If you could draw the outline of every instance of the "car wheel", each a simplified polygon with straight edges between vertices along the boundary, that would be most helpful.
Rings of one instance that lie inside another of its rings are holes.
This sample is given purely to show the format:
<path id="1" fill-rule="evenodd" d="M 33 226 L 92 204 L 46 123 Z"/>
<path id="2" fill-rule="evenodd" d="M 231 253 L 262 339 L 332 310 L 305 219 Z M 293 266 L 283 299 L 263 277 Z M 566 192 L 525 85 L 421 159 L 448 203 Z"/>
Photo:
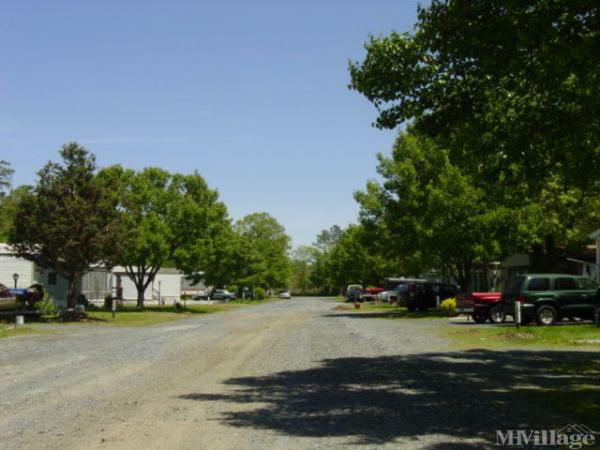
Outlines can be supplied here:
<path id="1" fill-rule="evenodd" d="M 538 325 L 547 326 L 552 325 L 556 322 L 558 314 L 555 308 L 549 305 L 543 305 L 536 310 L 536 317 Z"/>
<path id="2" fill-rule="evenodd" d="M 500 324 L 505 322 L 506 318 L 506 314 L 504 310 L 500 305 L 496 305 L 490 309 L 489 315 L 492 322 L 496 324 Z"/>
<path id="3" fill-rule="evenodd" d="M 473 313 L 471 316 L 474 322 L 481 324 L 486 322 L 487 318 L 485 315 L 481 314 L 477 314 Z"/>

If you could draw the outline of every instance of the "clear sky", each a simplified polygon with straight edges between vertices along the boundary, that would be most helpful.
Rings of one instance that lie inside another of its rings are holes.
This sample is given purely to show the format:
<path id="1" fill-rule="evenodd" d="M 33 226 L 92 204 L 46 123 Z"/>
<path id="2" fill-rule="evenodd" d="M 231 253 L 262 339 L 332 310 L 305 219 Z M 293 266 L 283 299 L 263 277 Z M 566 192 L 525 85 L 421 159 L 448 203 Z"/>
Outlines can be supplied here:
<path id="1" fill-rule="evenodd" d="M 187 173 L 197 169 L 221 195 L 234 219 L 255 211 L 268 211 L 286 227 L 295 245 L 312 243 L 317 232 L 334 224 L 345 225 L 356 219 L 357 207 L 351 194 L 375 176 L 376 152 L 389 152 L 396 132 L 378 130 L 370 126 L 377 114 L 373 106 L 359 94 L 349 90 L 348 60 L 360 59 L 364 54 L 363 44 L 369 34 L 379 35 L 411 29 L 416 19 L 417 0 L 234 1 L 206 2 L 194 1 L 22 1 L 4 2 L 0 19 L 0 159 L 8 160 L 15 168 L 14 185 L 34 182 L 38 169 L 50 159 L 57 159 L 57 151 L 66 141 L 78 141 L 95 154 L 101 166 L 117 163 L 137 169 L 150 165 Z"/>

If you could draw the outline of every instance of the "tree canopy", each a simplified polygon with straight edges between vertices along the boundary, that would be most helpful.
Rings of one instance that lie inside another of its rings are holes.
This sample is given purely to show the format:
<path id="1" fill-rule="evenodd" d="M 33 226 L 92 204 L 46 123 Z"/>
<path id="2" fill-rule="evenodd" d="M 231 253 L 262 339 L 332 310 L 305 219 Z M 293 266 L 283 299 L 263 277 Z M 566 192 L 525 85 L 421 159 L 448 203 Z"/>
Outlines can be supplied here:
<path id="1" fill-rule="evenodd" d="M 240 267 L 241 271 L 237 284 L 271 288 L 282 288 L 288 286 L 290 274 L 289 254 L 291 238 L 285 233 L 285 228 L 274 218 L 267 213 L 252 213 L 234 223 L 234 229 L 240 239 Z"/>
<path id="2" fill-rule="evenodd" d="M 77 286 L 80 277 L 96 264 L 112 265 L 120 252 L 121 230 L 117 208 L 117 198 L 111 188 L 96 178 L 97 168 L 94 157 L 84 148 L 75 143 L 71 143 L 64 146 L 60 152 L 61 162 L 49 162 L 38 174 L 38 180 L 32 189 L 21 193 L 22 197 L 17 204 L 13 227 L 10 232 L 9 241 L 20 256 L 36 262 L 42 267 L 52 269 L 65 278 L 69 282 L 68 304 L 71 308 L 76 304 Z"/>
<path id="3" fill-rule="evenodd" d="M 545 0 L 518 2 L 507 0 L 448 1 L 434 0 L 430 5 L 419 9 L 418 21 L 413 32 L 371 38 L 366 45 L 367 54 L 363 61 L 350 64 L 351 87 L 362 93 L 377 106 L 379 113 L 376 124 L 389 129 L 404 123 L 412 123 L 419 132 L 444 140 L 454 162 L 472 173 L 482 172 L 486 180 L 516 180 L 527 178 L 528 187 L 536 191 L 542 189 L 548 173 L 555 174 L 584 192 L 598 190 L 597 173 L 600 163 L 600 52 L 600 6 L 593 0 Z"/>
<path id="4" fill-rule="evenodd" d="M 99 177 L 114 186 L 120 199 L 119 206 L 121 220 L 126 231 L 126 235 L 119 263 L 125 267 L 127 274 L 135 284 L 138 291 L 138 306 L 142 307 L 144 303 L 144 293 L 155 277 L 161 267 L 168 265 L 189 274 L 201 271 L 205 272 L 210 271 L 214 260 L 215 246 L 220 235 L 229 224 L 225 205 L 218 201 L 218 193 L 210 189 L 202 177 L 196 173 L 190 175 L 172 174 L 162 169 L 150 167 L 138 172 L 123 169 L 118 165 L 100 171 Z"/>

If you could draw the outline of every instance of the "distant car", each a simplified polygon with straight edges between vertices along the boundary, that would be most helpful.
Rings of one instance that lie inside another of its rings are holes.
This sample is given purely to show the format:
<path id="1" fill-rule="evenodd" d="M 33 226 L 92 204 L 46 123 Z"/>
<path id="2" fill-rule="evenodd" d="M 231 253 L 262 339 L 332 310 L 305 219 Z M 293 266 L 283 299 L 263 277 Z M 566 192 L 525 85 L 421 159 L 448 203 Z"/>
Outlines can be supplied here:
<path id="1" fill-rule="evenodd" d="M 564 274 L 529 274 L 514 277 L 508 283 L 502 294 L 502 306 L 506 314 L 514 316 L 516 303 L 521 303 L 522 322 L 527 323 L 535 320 L 540 325 L 551 325 L 564 318 L 594 319 L 595 309 L 600 306 L 599 284 L 587 277 Z"/>
<path id="2" fill-rule="evenodd" d="M 402 305 L 406 305 L 406 295 L 409 290 L 409 282 L 404 284 L 399 284 L 392 289 L 387 291 L 383 291 L 378 294 L 378 301 L 386 303 L 398 303 Z"/>
<path id="3" fill-rule="evenodd" d="M 346 289 L 346 301 L 349 302 L 362 302 L 363 300 L 363 286 L 359 284 L 351 284 L 353 285 L 348 285 Z"/>
<path id="4" fill-rule="evenodd" d="M 380 293 L 384 291 L 384 289 L 379 287 L 370 287 L 372 288 L 368 288 L 364 289 L 363 294 L 363 301 L 373 301 L 377 300 Z"/>
<path id="5" fill-rule="evenodd" d="M 502 323 L 506 320 L 506 315 L 501 303 L 502 297 L 502 293 L 498 292 L 474 292 L 472 293 L 458 293 L 456 296 L 457 303 L 456 312 L 460 314 L 470 314 L 473 320 L 477 323 L 483 323 L 489 320 L 494 323 Z"/>
<path id="6" fill-rule="evenodd" d="M 289 291 L 285 290 L 285 291 L 280 292 L 279 297 L 281 299 L 291 299 L 291 293 Z"/>
<path id="7" fill-rule="evenodd" d="M 204 291 L 197 294 L 192 297 L 192 300 L 208 300 L 209 296 L 208 291 Z"/>
<path id="8" fill-rule="evenodd" d="M 218 289 L 214 291 L 213 291 L 209 298 L 212 300 L 221 300 L 228 301 L 236 298 L 236 294 L 232 293 L 225 289 Z"/>

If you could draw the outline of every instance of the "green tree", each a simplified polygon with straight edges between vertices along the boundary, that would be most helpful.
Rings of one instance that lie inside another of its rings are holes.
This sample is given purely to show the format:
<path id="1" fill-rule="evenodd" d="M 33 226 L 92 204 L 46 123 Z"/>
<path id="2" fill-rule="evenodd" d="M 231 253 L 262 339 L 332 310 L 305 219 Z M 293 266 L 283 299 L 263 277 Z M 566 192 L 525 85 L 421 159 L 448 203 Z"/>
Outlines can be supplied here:
<path id="1" fill-rule="evenodd" d="M 124 266 L 128 276 L 134 283 L 138 292 L 137 307 L 144 307 L 145 292 L 154 280 L 160 268 L 168 264 L 177 268 L 188 274 L 196 273 L 201 271 L 210 277 L 212 265 L 215 260 L 215 247 L 224 227 L 228 227 L 229 221 L 225 205 L 218 201 L 218 193 L 210 189 L 202 177 L 196 173 L 189 175 L 171 174 L 159 168 L 147 168 L 139 172 L 123 169 L 119 166 L 113 166 L 102 171 L 99 176 L 114 186 L 119 193 L 121 217 L 127 231 L 127 235 L 119 263 Z"/>
<path id="2" fill-rule="evenodd" d="M 342 236 L 343 234 L 343 229 L 337 225 L 333 225 L 328 229 L 322 230 L 317 236 L 315 241 L 314 246 L 321 250 L 325 252 L 331 250 Z"/>
<path id="3" fill-rule="evenodd" d="M 290 238 L 285 232 L 285 228 L 274 218 L 267 213 L 251 213 L 235 223 L 234 228 L 240 239 L 240 261 L 242 265 L 242 272 L 237 284 L 241 285 L 258 286 L 268 288 L 282 288 L 288 285 L 290 274 L 290 265 L 288 253 L 290 249 Z"/>
<path id="4" fill-rule="evenodd" d="M 580 246 L 597 221 L 597 207 L 600 197 L 600 116 L 594 112 L 600 109 L 599 67 L 600 11 L 596 2 L 585 0 L 539 0 L 524 2 L 505 0 L 448 1 L 434 0 L 426 7 L 421 7 L 414 31 L 370 39 L 366 44 L 367 55 L 362 61 L 350 63 L 351 87 L 365 95 L 378 109 L 377 127 L 389 128 L 408 123 L 420 135 L 429 137 L 446 150 L 452 165 L 469 175 L 470 184 L 483 191 L 482 201 L 492 210 L 509 209 L 520 224 L 503 223 L 506 237 L 500 239 L 503 249 L 531 246 L 551 254 L 555 245 L 571 247 Z"/>
<path id="5" fill-rule="evenodd" d="M 0 160 L 0 198 L 6 195 L 6 193 L 10 190 L 11 186 L 12 176 L 14 172 L 10 165 L 7 161 Z"/>
<path id="6" fill-rule="evenodd" d="M 496 239 L 499 227 L 508 222 L 509 212 L 502 208 L 492 209 L 484 200 L 485 192 L 473 186 L 469 178 L 450 162 L 447 151 L 437 146 L 431 139 L 406 132 L 398 137 L 391 158 L 379 157 L 378 171 L 383 179 L 383 183 L 369 182 L 366 191 L 357 193 L 356 198 L 361 206 L 361 220 L 368 226 L 379 224 L 385 226 L 389 235 L 389 245 L 398 255 L 405 255 L 416 272 L 439 268 L 454 278 L 464 289 L 469 287 L 474 262 L 498 255 L 500 251 L 500 245 Z"/>
<path id="7" fill-rule="evenodd" d="M 292 252 L 291 261 L 291 287 L 292 291 L 305 295 L 309 293 L 313 293 L 315 289 L 311 278 L 314 265 L 317 258 L 319 250 L 312 246 L 303 245 L 298 247 Z"/>
<path id="8" fill-rule="evenodd" d="M 22 192 L 22 197 L 18 203 L 13 226 L 10 233 L 9 242 L 20 256 L 33 261 L 43 267 L 52 269 L 65 278 L 68 282 L 68 307 L 75 307 L 77 297 L 77 285 L 80 279 L 93 265 L 103 263 L 110 265 L 118 255 L 121 230 L 117 208 L 117 199 L 110 187 L 102 183 L 95 177 L 96 169 L 95 157 L 84 148 L 75 143 L 71 143 L 64 146 L 60 152 L 62 163 L 49 162 L 38 174 L 37 184 L 30 191 Z"/>
<path id="9" fill-rule="evenodd" d="M 31 190 L 31 186 L 24 185 L 16 188 L 11 191 L 6 195 L 2 196 L 0 194 L 0 242 L 6 242 L 9 238 L 12 226 L 13 226 L 17 211 L 17 207 L 20 202 Z"/>
<path id="10" fill-rule="evenodd" d="M 544 187 L 548 173 L 556 173 L 584 192 L 598 189 L 597 174 L 600 167 L 600 94 L 599 74 L 600 56 L 597 47 L 600 36 L 600 10 L 597 2 L 589 0 L 540 0 L 521 2 L 502 0 L 451 1 L 433 0 L 429 6 L 419 8 L 418 21 L 412 33 L 392 33 L 388 36 L 370 39 L 366 44 L 367 54 L 364 61 L 350 64 L 352 87 L 365 95 L 379 110 L 378 127 L 393 128 L 402 123 L 412 123 L 420 133 L 445 140 L 442 144 L 451 152 L 451 160 L 472 175 L 483 172 L 481 179 L 518 181 L 527 178 L 529 189 L 537 192 Z"/>

